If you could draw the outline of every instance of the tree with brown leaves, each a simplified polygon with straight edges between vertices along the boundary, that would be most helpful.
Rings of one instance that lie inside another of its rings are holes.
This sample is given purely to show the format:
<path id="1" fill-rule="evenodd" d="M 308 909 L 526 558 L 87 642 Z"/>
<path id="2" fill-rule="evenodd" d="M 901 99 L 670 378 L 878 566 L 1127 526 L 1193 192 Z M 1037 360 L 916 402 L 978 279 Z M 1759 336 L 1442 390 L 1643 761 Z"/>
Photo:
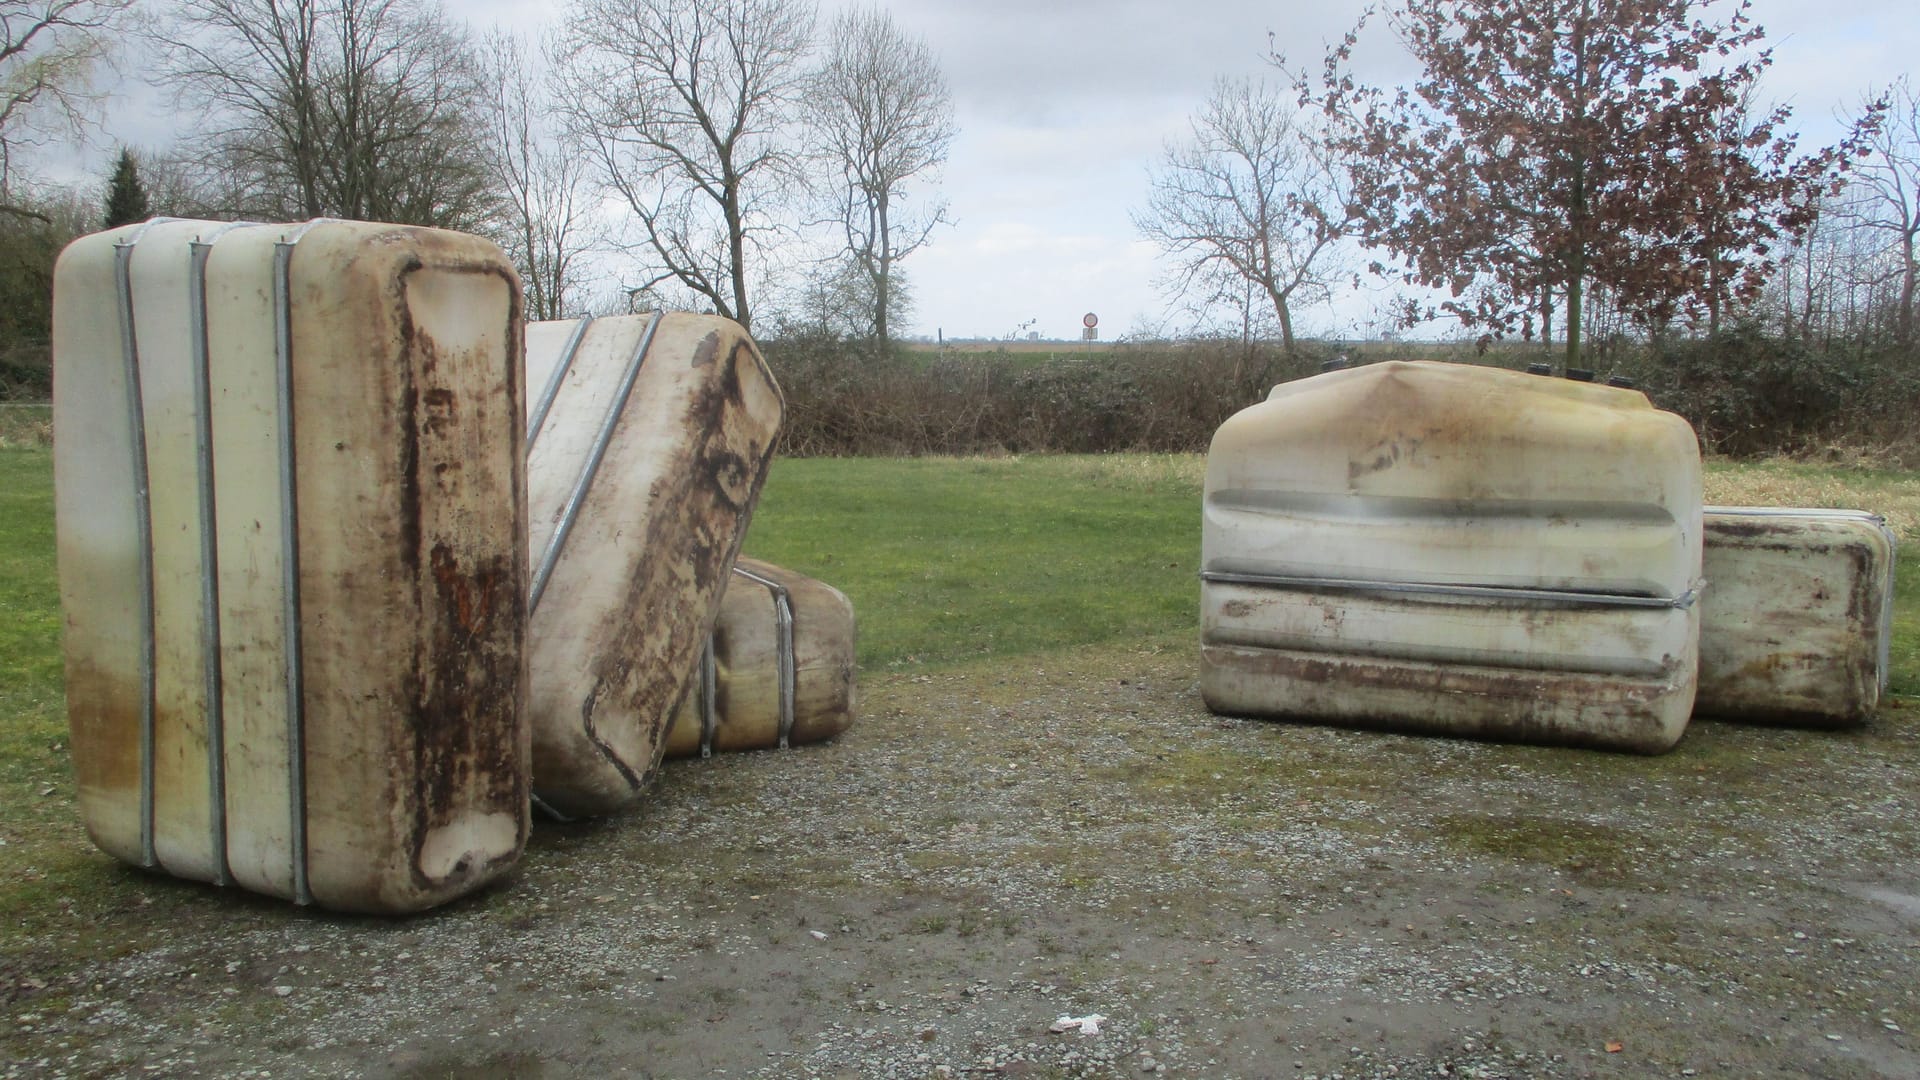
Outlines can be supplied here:
<path id="1" fill-rule="evenodd" d="M 1752 297 L 1773 267 L 1775 245 L 1810 225 L 1820 193 L 1831 189 L 1852 145 L 1797 157 L 1785 107 L 1756 115 L 1748 103 L 1771 58 L 1743 0 L 1723 22 L 1696 16 L 1710 0 L 1402 0 L 1387 14 L 1390 27 L 1425 70 L 1412 87 L 1390 92 L 1359 84 L 1347 70 L 1361 26 L 1331 50 L 1317 79 L 1294 76 L 1303 101 L 1320 106 L 1335 127 L 1334 147 L 1351 161 L 1361 240 L 1403 263 L 1408 280 L 1449 293 L 1438 309 L 1483 332 L 1483 342 L 1516 332 L 1550 339 L 1554 314 L 1564 311 L 1567 364 L 1579 365 L 1583 301 L 1597 285 L 1650 325 L 1705 312 L 1713 328 L 1730 305 Z"/>

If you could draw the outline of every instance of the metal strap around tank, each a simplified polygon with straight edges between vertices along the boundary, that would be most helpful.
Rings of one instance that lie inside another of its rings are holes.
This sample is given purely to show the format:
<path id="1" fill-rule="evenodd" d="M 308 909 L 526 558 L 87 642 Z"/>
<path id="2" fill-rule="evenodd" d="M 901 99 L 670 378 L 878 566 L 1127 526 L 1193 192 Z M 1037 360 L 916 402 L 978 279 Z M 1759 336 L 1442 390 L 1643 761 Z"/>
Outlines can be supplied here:
<path id="1" fill-rule="evenodd" d="M 1863 520 L 1885 525 L 1884 517 L 1869 511 L 1825 508 L 1745 507 L 1707 505 L 1703 507 L 1703 514 L 1726 517 L 1779 518 L 1787 517 L 1838 520 Z"/>
<path id="2" fill-rule="evenodd" d="M 776 664 L 779 698 L 778 747 L 788 749 L 795 718 L 797 683 L 793 611 L 789 592 L 784 585 L 735 565 L 734 572 L 765 587 L 772 596 L 775 608 Z"/>
<path id="3" fill-rule="evenodd" d="M 216 885 L 233 884 L 227 856 L 227 835 L 223 681 L 218 573 L 217 513 L 212 442 L 210 357 L 206 289 L 206 265 L 213 244 L 225 233 L 249 223 L 226 223 L 189 244 L 191 271 L 188 280 L 190 335 L 191 340 L 201 565 L 202 639 L 207 725 L 210 848 L 213 854 Z"/>
<path id="4" fill-rule="evenodd" d="M 526 450 L 529 454 L 543 429 L 544 423 L 556 396 L 568 373 L 589 326 L 595 320 L 593 315 L 585 315 L 579 319 L 563 348 L 561 356 L 543 388 L 540 396 L 529 417 L 526 441 Z"/>
<path id="5" fill-rule="evenodd" d="M 1388 581 L 1230 572 L 1203 571 L 1200 576 L 1203 582 L 1300 591 L 1318 590 L 1402 595 L 1539 601 L 1578 606 L 1614 608 L 1670 609 L 1686 610 L 1696 602 L 1701 585 L 1697 584 L 1678 597 L 1653 597 L 1533 588 Z"/>
<path id="6" fill-rule="evenodd" d="M 560 823 L 571 823 L 577 819 L 560 812 L 531 791 L 529 795 L 531 806 L 536 810 L 553 820 Z"/>
<path id="7" fill-rule="evenodd" d="M 315 219 L 295 228 L 276 243 L 273 279 L 277 400 L 277 432 L 281 510 L 283 611 L 286 636 L 286 698 L 288 734 L 289 815 L 293 901 L 303 905 L 313 903 L 309 880 L 306 805 L 303 657 L 299 579 L 300 564 L 291 324 L 291 258 L 295 245 L 313 228 L 329 219 Z"/>
<path id="8" fill-rule="evenodd" d="M 114 246 L 114 271 L 128 415 L 136 519 L 139 536 L 139 587 L 137 601 L 139 611 L 141 700 L 139 718 L 140 783 L 139 822 L 141 865 L 149 870 L 158 866 L 155 844 L 155 754 L 156 642 L 151 497 L 143 398 L 131 279 L 131 260 L 135 247 L 153 225 L 174 219 L 156 218 L 140 225 Z"/>
<path id="9" fill-rule="evenodd" d="M 565 504 L 554 532 L 542 554 L 530 587 L 528 609 L 529 617 L 537 607 L 564 548 L 585 498 L 592 485 L 632 391 L 662 317 L 656 312 L 645 329 L 623 375 L 622 381 L 611 401 L 587 457 Z"/>
<path id="10" fill-rule="evenodd" d="M 1881 526 L 1888 543 L 1889 568 L 1886 585 L 1882 599 L 1880 634 L 1878 653 L 1878 688 L 1881 695 L 1885 696 L 1890 684 L 1890 656 L 1895 588 L 1894 569 L 1897 565 L 1898 539 L 1894 530 L 1886 526 L 1883 519 Z"/>
<path id="11" fill-rule="evenodd" d="M 713 635 L 710 634 L 702 651 L 699 673 L 701 728 L 700 752 L 703 759 L 711 757 L 714 737 L 717 731 L 717 671 Z"/>

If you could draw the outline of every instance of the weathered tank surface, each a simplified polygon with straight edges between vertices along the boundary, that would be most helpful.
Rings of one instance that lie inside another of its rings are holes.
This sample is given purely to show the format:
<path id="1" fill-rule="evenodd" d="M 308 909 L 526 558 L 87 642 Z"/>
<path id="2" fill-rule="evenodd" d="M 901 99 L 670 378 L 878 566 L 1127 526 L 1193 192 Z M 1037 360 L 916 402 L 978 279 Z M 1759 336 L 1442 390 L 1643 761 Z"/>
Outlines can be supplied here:
<path id="1" fill-rule="evenodd" d="M 1221 426 L 1210 449 L 1203 507 L 1202 692 L 1216 712 L 1427 732 L 1660 752 L 1681 738 L 1691 709 L 1697 665 L 1697 598 L 1700 579 L 1700 466 L 1696 440 L 1684 420 L 1656 409 L 1637 391 L 1467 365 L 1398 361 L 1335 371 L 1281 386 Z"/>
<path id="2" fill-rule="evenodd" d="M 343 910 L 402 913 L 441 903 L 495 878 L 516 863 L 528 830 L 528 729 L 523 719 L 525 582 L 520 293 L 512 266 L 491 242 L 444 231 L 362 223 L 239 225 L 165 219 L 79 239 L 60 256 L 54 286 L 56 511 L 68 702 L 80 811 L 96 843 L 127 863 Z"/>
<path id="3" fill-rule="evenodd" d="M 756 345 L 736 323 L 717 317 L 669 313 L 533 324 L 528 327 L 528 460 L 531 579 L 528 642 L 535 793 L 544 806 L 563 816 L 604 814 L 633 802 L 658 767 L 673 716 L 691 686 L 771 458 L 784 407 L 780 390 Z"/>
<path id="4" fill-rule="evenodd" d="M 670 758 L 813 743 L 833 738 L 853 724 L 857 706 L 854 607 L 845 595 L 827 584 L 768 563 L 743 557 L 736 561 L 699 673 L 669 729 L 665 754 Z"/>
<path id="5" fill-rule="evenodd" d="M 1862 722 L 1875 711 L 1888 682 L 1896 538 L 1882 518 L 1861 511 L 1709 506 L 1704 512 L 1704 572 L 1709 583 L 1701 602 L 1699 713 L 1719 717 L 1841 727 Z"/>

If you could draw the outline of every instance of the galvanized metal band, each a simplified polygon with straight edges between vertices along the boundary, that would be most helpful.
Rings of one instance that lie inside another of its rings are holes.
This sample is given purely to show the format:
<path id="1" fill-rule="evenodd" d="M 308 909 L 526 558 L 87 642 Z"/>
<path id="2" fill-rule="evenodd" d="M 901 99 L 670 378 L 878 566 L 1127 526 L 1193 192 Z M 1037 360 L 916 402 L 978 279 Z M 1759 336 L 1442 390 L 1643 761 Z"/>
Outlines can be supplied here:
<path id="1" fill-rule="evenodd" d="M 210 358 L 206 285 L 206 266 L 212 243 L 198 238 L 189 244 L 191 271 L 188 281 L 191 363 L 193 382 L 201 570 L 203 684 L 206 697 L 206 726 L 210 845 L 217 884 L 232 884 L 227 857 L 227 827 L 225 797 L 225 752 L 219 592 L 216 493 L 214 479 Z"/>
<path id="2" fill-rule="evenodd" d="M 540 812 L 552 820 L 561 823 L 571 823 L 577 819 L 562 813 L 553 807 L 535 793 L 530 792 L 529 797 L 532 808 Z"/>
<path id="3" fill-rule="evenodd" d="M 1882 526 L 1888 545 L 1888 574 L 1882 600 L 1880 635 L 1878 654 L 1879 671 L 1878 676 L 1878 692 L 1884 696 L 1888 691 L 1890 684 L 1891 641 L 1893 629 L 1893 612 L 1895 600 L 1895 570 L 1898 554 L 1898 538 L 1894 530 L 1886 526 L 1883 520 Z"/>
<path id="4" fill-rule="evenodd" d="M 1658 597 L 1517 587 L 1467 585 L 1205 571 L 1200 576 L 1203 582 L 1295 591 L 1327 591 L 1544 602 L 1588 607 L 1686 610 L 1697 601 L 1700 585 L 1676 597 Z"/>
<path id="5" fill-rule="evenodd" d="M 312 903 L 308 866 L 304 716 L 303 648 L 301 626 L 299 525 L 291 328 L 291 258 L 295 246 L 318 221 L 299 227 L 276 243 L 273 282 L 277 402 L 277 440 L 281 510 L 283 613 L 286 647 L 285 684 L 287 719 L 290 848 L 293 900 L 301 905 Z"/>
<path id="6" fill-rule="evenodd" d="M 1885 526 L 1885 517 L 1869 511 L 1827 508 L 1746 507 L 1742 506 L 1709 506 L 1702 507 L 1704 516 L 1767 518 L 1807 518 L 1829 520 L 1861 520 Z"/>
<path id="7" fill-rule="evenodd" d="M 717 701 L 717 668 L 713 635 L 710 634 L 702 651 L 699 674 L 701 729 L 700 752 L 703 759 L 711 756 L 718 724 Z"/>
<path id="8" fill-rule="evenodd" d="M 793 612 L 789 590 L 780 583 L 735 566 L 733 571 L 764 586 L 772 596 L 775 611 L 776 667 L 779 701 L 778 747 L 788 749 L 795 720 L 797 688 L 797 677 Z"/>
<path id="9" fill-rule="evenodd" d="M 541 432 L 555 398 L 569 371 L 589 326 L 595 320 L 593 315 L 585 315 L 579 319 L 564 346 L 560 357 L 542 390 L 540 397 L 530 412 L 526 440 L 526 451 L 530 453 Z"/>
<path id="10" fill-rule="evenodd" d="M 153 222 L 149 222 L 115 245 L 115 281 L 130 436 L 131 462 L 137 529 L 139 533 L 139 584 L 137 597 L 140 644 L 140 698 L 139 723 L 140 780 L 139 825 L 141 866 L 151 869 L 158 866 L 155 838 L 155 756 L 156 640 L 151 498 L 146 432 L 131 279 L 131 263 L 134 247 Z"/>
<path id="11" fill-rule="evenodd" d="M 624 372 L 622 381 L 610 404 L 594 441 L 536 570 L 530 589 L 528 613 L 532 614 L 537 607 L 566 544 L 586 496 L 592 485 L 620 420 L 661 320 L 657 312 L 649 322 Z"/>

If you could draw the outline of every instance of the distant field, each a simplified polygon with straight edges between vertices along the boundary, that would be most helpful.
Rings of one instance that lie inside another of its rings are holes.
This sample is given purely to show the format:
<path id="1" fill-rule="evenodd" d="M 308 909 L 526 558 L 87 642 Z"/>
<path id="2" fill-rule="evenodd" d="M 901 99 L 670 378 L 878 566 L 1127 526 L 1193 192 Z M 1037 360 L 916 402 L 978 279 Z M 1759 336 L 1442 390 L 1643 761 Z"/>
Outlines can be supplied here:
<path id="1" fill-rule="evenodd" d="M 970 339 L 954 339 L 943 342 L 910 341 L 905 345 L 912 352 L 940 352 L 1032 354 L 1036 353 L 1078 356 L 1092 358 L 1112 351 L 1115 343 L 1108 341 L 1049 341 Z"/>

